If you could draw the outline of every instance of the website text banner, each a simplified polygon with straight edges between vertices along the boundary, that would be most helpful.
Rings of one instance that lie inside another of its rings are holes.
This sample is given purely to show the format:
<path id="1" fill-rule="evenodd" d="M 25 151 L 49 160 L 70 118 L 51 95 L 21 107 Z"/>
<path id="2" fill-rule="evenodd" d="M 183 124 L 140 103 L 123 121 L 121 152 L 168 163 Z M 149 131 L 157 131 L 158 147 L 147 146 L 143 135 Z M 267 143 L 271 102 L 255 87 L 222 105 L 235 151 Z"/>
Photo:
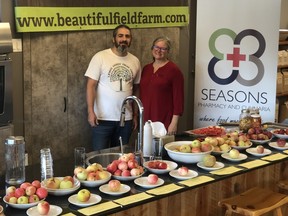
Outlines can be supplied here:
<path id="1" fill-rule="evenodd" d="M 15 7 L 15 19 L 17 32 L 36 32 L 59 31 L 72 31 L 87 30 L 108 29 L 112 29 L 121 24 L 125 24 L 132 28 L 170 27 L 187 26 L 189 22 L 189 7 L 182 7 L 177 7 L 102 7 L 24 7 Z"/>
<path id="2" fill-rule="evenodd" d="M 280 10 L 281 0 L 202 0 L 197 2 L 196 50 L 195 83 L 194 122 L 194 128 L 198 128 L 225 122 L 238 122 L 242 108 L 259 107 L 263 122 L 274 122 L 275 118 L 276 84 L 278 51 L 278 43 L 280 16 Z"/>

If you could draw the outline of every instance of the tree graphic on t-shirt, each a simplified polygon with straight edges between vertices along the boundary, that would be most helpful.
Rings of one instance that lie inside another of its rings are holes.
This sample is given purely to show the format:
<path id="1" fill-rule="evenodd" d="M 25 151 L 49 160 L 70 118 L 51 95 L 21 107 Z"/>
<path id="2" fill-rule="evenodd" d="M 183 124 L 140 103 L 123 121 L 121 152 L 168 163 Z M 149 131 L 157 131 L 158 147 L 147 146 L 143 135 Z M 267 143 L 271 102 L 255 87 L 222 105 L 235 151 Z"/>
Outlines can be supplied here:
<path id="1" fill-rule="evenodd" d="M 117 64 L 112 67 L 109 73 L 110 81 L 111 82 L 120 82 L 119 85 L 119 91 L 123 91 L 124 89 L 125 88 L 123 86 L 125 81 L 126 83 L 132 80 L 132 74 L 130 69 L 127 65 L 123 64 Z"/>

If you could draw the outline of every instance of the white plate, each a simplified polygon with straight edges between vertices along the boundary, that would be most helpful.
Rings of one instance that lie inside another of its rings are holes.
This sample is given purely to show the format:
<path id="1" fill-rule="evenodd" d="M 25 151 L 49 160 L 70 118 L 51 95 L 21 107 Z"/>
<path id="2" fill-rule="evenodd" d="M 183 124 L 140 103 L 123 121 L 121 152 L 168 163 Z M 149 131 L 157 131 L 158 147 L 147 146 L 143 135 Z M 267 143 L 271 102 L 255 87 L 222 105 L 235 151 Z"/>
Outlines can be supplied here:
<path id="1" fill-rule="evenodd" d="M 10 203 L 5 200 L 5 196 L 3 199 L 3 200 L 5 203 L 11 207 L 18 209 L 27 209 L 37 205 L 38 203 L 44 200 L 44 199 L 41 200 L 37 202 L 25 204 L 16 204 Z"/>
<path id="2" fill-rule="evenodd" d="M 237 161 L 241 161 L 247 159 L 247 155 L 245 154 L 240 153 L 238 158 L 235 159 L 230 157 L 229 154 L 230 153 L 225 153 L 221 155 L 221 157 L 230 161 L 237 162 Z"/>
<path id="3" fill-rule="evenodd" d="M 276 142 L 272 142 L 268 144 L 270 145 L 269 146 L 278 150 L 284 150 L 288 149 L 288 145 L 287 141 L 284 147 L 279 147 Z"/>
<path id="4" fill-rule="evenodd" d="M 288 139 L 288 135 L 286 134 L 278 134 L 274 132 L 280 129 L 273 129 L 275 130 L 271 130 L 271 132 L 275 137 L 284 139 Z"/>
<path id="5" fill-rule="evenodd" d="M 56 216 L 61 214 L 62 212 L 62 208 L 58 206 L 54 205 L 50 205 L 50 209 L 47 215 L 44 216 Z M 39 216 L 39 214 L 37 210 L 37 206 L 33 206 L 35 207 L 29 208 L 26 212 L 26 214 L 29 216 Z"/>
<path id="6" fill-rule="evenodd" d="M 93 205 L 98 203 L 102 200 L 101 196 L 100 196 L 96 194 L 92 194 L 91 192 L 90 199 L 86 202 L 80 202 L 77 198 L 77 194 L 71 195 L 68 199 L 68 201 L 72 204 L 77 205 L 75 206 L 85 207 Z"/>
<path id="7" fill-rule="evenodd" d="M 165 160 L 161 160 L 166 163 L 167 163 L 167 169 L 158 169 L 150 168 L 149 169 L 148 164 L 150 161 L 148 161 L 144 162 L 143 166 L 149 171 L 156 174 L 164 174 L 170 172 L 172 170 L 176 169 L 178 165 L 177 164 L 177 163 L 171 161 Z"/>
<path id="8" fill-rule="evenodd" d="M 41 182 L 42 187 L 43 187 L 47 189 L 48 193 L 49 194 L 57 196 L 61 196 L 71 194 L 80 188 L 80 181 L 76 178 L 74 178 L 74 186 L 73 188 L 65 189 L 54 189 L 48 188 L 45 186 L 45 182 L 44 182 L 45 180 Z M 64 177 L 54 177 L 57 178 L 61 179 Z"/>
<path id="9" fill-rule="evenodd" d="M 188 171 L 187 175 L 183 176 L 179 175 L 178 170 L 173 170 L 169 172 L 169 175 L 177 179 L 182 180 L 190 179 L 198 176 L 198 172 L 192 170 L 188 170 Z"/>
<path id="10" fill-rule="evenodd" d="M 209 171 L 216 170 L 220 169 L 224 167 L 224 164 L 220 162 L 218 162 L 216 161 L 215 165 L 212 167 L 210 167 L 204 166 L 203 162 L 199 162 L 198 161 L 197 166 L 205 170 Z"/>
<path id="11" fill-rule="evenodd" d="M 130 189 L 130 186 L 123 184 L 121 184 L 120 190 L 116 192 L 110 191 L 109 186 L 108 184 L 103 184 L 105 185 L 101 185 L 99 188 L 100 191 L 106 194 L 113 195 L 121 195 L 130 191 L 131 187 Z"/>
<path id="12" fill-rule="evenodd" d="M 246 146 L 233 146 L 231 147 L 239 150 L 246 149 L 251 147 L 253 143 L 251 142 L 250 141 L 250 145 Z"/>
<path id="13" fill-rule="evenodd" d="M 109 177 L 105 179 L 97 180 L 93 181 L 81 180 L 77 179 L 80 181 L 81 185 L 88 187 L 96 187 L 106 183 L 107 182 L 111 179 L 111 174 L 112 173 L 108 172 Z M 74 178 L 76 178 L 75 176 Z"/>
<path id="14" fill-rule="evenodd" d="M 272 153 L 271 150 L 264 148 L 264 152 L 262 153 L 258 153 L 256 149 L 257 148 L 249 148 L 245 150 L 247 151 L 246 152 L 252 155 L 257 156 L 263 156 L 268 155 Z"/>
<path id="15" fill-rule="evenodd" d="M 144 171 L 141 175 L 135 176 L 119 176 L 113 175 L 113 179 L 114 178 L 120 181 L 130 181 L 140 177 L 144 174 Z"/>
<path id="16" fill-rule="evenodd" d="M 147 179 L 149 178 L 147 177 L 141 177 L 136 179 L 135 178 L 134 183 L 137 185 L 144 188 L 148 188 L 147 189 L 156 187 L 160 186 L 164 184 L 164 180 L 160 178 L 158 178 L 158 182 L 157 180 L 156 184 L 149 184 Z"/>
<path id="17" fill-rule="evenodd" d="M 270 142 L 272 138 L 271 139 L 265 140 L 252 140 L 250 139 L 251 142 L 257 144 L 264 144 Z"/>

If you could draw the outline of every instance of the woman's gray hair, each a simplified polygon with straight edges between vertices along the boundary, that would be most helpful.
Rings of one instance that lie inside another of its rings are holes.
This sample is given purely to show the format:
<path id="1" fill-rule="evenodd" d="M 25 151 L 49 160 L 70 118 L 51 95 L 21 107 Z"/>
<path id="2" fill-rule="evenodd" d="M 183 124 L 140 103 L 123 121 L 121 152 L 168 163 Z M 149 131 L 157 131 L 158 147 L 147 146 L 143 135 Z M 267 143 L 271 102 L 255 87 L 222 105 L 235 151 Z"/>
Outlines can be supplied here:
<path id="1" fill-rule="evenodd" d="M 153 49 L 153 47 L 156 43 L 160 41 L 164 41 L 169 51 L 171 48 L 171 42 L 169 38 L 165 36 L 161 36 L 159 37 L 158 37 L 153 41 L 151 49 Z"/>

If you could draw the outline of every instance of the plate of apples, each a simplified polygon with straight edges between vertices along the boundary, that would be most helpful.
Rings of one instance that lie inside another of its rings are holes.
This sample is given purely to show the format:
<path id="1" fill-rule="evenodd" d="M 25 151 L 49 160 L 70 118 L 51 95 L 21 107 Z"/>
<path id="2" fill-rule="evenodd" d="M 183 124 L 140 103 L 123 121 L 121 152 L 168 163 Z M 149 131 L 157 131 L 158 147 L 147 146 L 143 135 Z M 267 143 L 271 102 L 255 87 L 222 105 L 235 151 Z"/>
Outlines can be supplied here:
<path id="1" fill-rule="evenodd" d="M 111 180 L 106 184 L 100 186 L 99 189 L 101 192 L 106 194 L 115 196 L 124 194 L 130 191 L 131 190 L 130 186 L 129 186 L 125 184 L 121 184 L 121 182 L 120 181 L 115 179 L 116 180 Z"/>
<path id="2" fill-rule="evenodd" d="M 111 173 L 103 169 L 101 165 L 96 163 L 90 165 L 86 168 L 80 167 L 76 167 L 74 170 L 74 178 L 78 179 L 80 181 L 81 185 L 88 187 L 94 187 L 99 186 L 106 183 L 107 182 L 111 179 Z"/>
<path id="3" fill-rule="evenodd" d="M 3 199 L 3 200 L 8 206 L 19 209 L 27 209 L 37 205 L 47 197 L 48 193 L 48 192 L 45 188 L 41 187 L 41 185 L 40 181 L 36 180 L 32 181 L 34 182 L 26 182 L 22 183 L 19 187 L 11 186 L 10 186 L 6 189 L 6 193 Z"/>
<path id="4" fill-rule="evenodd" d="M 269 146 L 278 150 L 284 150 L 288 149 L 288 144 L 285 139 L 281 138 L 280 138 L 275 141 L 277 142 L 271 142 L 270 141 Z"/>
<path id="5" fill-rule="evenodd" d="M 271 130 L 271 132 L 275 137 L 284 139 L 288 139 L 288 128 L 284 128 L 286 129 L 277 129 Z"/>
<path id="6" fill-rule="evenodd" d="M 176 168 L 175 170 L 171 170 L 169 173 L 169 175 L 179 180 L 184 180 L 193 178 L 198 176 L 198 172 L 191 170 L 184 166 L 181 166 L 183 167 L 179 167 L 176 171 Z"/>
<path id="7" fill-rule="evenodd" d="M 41 182 L 41 186 L 47 189 L 48 193 L 52 195 L 59 196 L 61 196 L 71 194 L 80 188 L 80 181 L 76 178 L 71 177 L 73 176 L 66 176 L 64 177 L 54 177 L 46 179 L 45 180 Z"/>
<path id="8" fill-rule="evenodd" d="M 147 176 L 138 178 L 134 180 L 134 183 L 139 186 L 144 188 L 149 189 L 154 188 L 160 186 L 164 184 L 164 180 L 160 178 L 155 174 L 150 174 Z"/>
<path id="9" fill-rule="evenodd" d="M 223 158 L 230 161 L 235 162 L 241 161 L 247 159 L 247 155 L 239 152 L 239 150 L 235 149 L 231 149 L 228 153 L 224 153 L 220 156 Z"/>
<path id="10" fill-rule="evenodd" d="M 163 174 L 168 173 L 172 170 L 176 169 L 178 165 L 178 164 L 172 161 L 166 160 L 151 160 L 153 161 L 148 161 L 144 162 L 143 166 L 149 171 L 155 174 Z"/>
<path id="11" fill-rule="evenodd" d="M 69 197 L 68 200 L 71 204 L 81 207 L 85 207 L 97 204 L 98 203 L 102 200 L 101 196 L 97 195 L 98 194 L 93 194 L 87 189 L 80 189 L 77 194 L 74 194 Z"/>
<path id="12" fill-rule="evenodd" d="M 272 153 L 271 150 L 265 148 L 261 145 L 258 145 L 254 148 L 250 148 L 246 149 L 246 152 L 252 155 L 257 156 L 263 156 L 268 155 Z"/>

